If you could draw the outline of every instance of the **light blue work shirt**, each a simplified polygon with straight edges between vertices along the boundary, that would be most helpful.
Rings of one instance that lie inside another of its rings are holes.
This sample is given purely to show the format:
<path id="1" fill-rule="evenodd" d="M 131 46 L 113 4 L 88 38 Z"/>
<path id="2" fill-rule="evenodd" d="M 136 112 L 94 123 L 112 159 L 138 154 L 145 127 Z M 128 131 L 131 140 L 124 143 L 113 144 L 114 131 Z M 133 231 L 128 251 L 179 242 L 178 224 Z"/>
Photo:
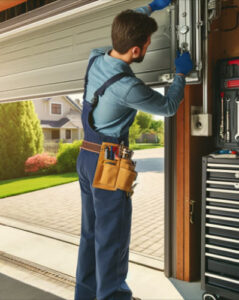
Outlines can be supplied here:
<path id="1" fill-rule="evenodd" d="M 96 131 L 105 135 L 116 137 L 124 136 L 129 130 L 129 128 L 133 122 L 138 109 L 139 110 L 152 114 L 164 116 L 171 116 L 175 114 L 184 95 L 185 80 L 184 76 L 176 75 L 173 82 L 165 96 L 154 90 L 148 86 L 141 80 L 136 77 L 128 64 L 122 60 L 112 57 L 108 53 L 112 48 L 101 48 L 92 50 L 90 57 L 98 56 L 90 69 L 88 76 L 88 81 L 86 97 L 86 101 L 92 102 L 93 96 L 96 90 L 102 86 L 107 80 L 116 74 L 123 72 L 133 75 L 125 77 L 116 82 L 107 89 L 102 97 L 99 97 L 99 102 L 93 113 L 94 127 Z M 147 6 L 135 9 L 150 16 L 151 12 Z"/>

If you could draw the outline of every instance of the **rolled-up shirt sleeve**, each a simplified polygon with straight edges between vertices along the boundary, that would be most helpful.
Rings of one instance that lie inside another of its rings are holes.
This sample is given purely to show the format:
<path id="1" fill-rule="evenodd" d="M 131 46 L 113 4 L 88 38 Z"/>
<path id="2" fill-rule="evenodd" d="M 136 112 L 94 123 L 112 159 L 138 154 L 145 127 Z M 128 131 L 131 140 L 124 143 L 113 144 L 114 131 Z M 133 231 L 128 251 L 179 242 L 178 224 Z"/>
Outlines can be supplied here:
<path id="1" fill-rule="evenodd" d="M 184 76 L 176 75 L 173 82 L 170 87 L 166 95 L 164 96 L 158 92 L 147 86 L 140 80 L 131 86 L 131 87 L 127 93 L 125 99 L 125 105 L 134 109 L 139 110 L 153 114 L 158 115 L 166 116 L 170 116 L 174 115 L 177 111 L 178 107 L 184 96 L 185 79 Z"/>

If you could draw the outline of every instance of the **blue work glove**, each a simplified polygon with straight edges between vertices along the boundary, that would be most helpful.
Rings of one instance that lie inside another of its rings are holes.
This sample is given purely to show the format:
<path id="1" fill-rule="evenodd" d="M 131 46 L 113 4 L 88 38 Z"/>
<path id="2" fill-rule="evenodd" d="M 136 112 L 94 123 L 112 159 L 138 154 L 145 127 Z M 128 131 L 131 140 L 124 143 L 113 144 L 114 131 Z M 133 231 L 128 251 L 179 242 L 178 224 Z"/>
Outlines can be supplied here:
<path id="1" fill-rule="evenodd" d="M 177 58 L 175 59 L 176 73 L 181 73 L 185 75 L 189 73 L 193 68 L 193 63 L 190 56 L 189 52 L 184 52 L 181 56 L 179 51 L 178 50 L 177 54 Z"/>
<path id="2" fill-rule="evenodd" d="M 152 12 L 154 12 L 154 11 L 163 9 L 168 6 L 171 2 L 173 0 L 154 0 L 154 1 L 149 4 L 149 5 L 151 8 Z"/>

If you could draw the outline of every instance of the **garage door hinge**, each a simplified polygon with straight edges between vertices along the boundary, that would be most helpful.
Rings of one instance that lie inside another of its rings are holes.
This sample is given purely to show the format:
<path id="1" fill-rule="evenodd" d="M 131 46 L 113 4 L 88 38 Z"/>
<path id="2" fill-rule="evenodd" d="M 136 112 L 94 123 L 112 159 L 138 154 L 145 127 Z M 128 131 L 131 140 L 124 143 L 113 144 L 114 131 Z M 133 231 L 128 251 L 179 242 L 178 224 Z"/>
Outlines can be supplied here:
<path id="1" fill-rule="evenodd" d="M 196 201 L 192 200 L 190 200 L 190 224 L 194 224 L 195 220 L 195 205 Z"/>

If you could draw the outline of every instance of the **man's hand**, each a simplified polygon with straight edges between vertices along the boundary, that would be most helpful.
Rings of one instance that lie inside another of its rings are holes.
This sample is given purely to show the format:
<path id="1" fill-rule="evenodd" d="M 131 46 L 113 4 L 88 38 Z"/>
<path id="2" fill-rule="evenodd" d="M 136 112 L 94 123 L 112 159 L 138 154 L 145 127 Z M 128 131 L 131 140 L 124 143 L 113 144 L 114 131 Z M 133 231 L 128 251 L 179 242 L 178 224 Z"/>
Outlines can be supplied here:
<path id="1" fill-rule="evenodd" d="M 181 55 L 180 56 L 180 52 L 177 53 L 177 58 L 175 59 L 176 73 L 177 74 L 182 74 L 187 75 L 193 68 L 193 63 L 190 56 L 189 52 L 185 52 Z"/>
<path id="2" fill-rule="evenodd" d="M 161 10 L 166 7 L 170 4 L 172 0 L 154 0 L 154 1 L 149 4 L 149 5 L 151 8 L 152 12 L 156 11 L 157 10 Z"/>

